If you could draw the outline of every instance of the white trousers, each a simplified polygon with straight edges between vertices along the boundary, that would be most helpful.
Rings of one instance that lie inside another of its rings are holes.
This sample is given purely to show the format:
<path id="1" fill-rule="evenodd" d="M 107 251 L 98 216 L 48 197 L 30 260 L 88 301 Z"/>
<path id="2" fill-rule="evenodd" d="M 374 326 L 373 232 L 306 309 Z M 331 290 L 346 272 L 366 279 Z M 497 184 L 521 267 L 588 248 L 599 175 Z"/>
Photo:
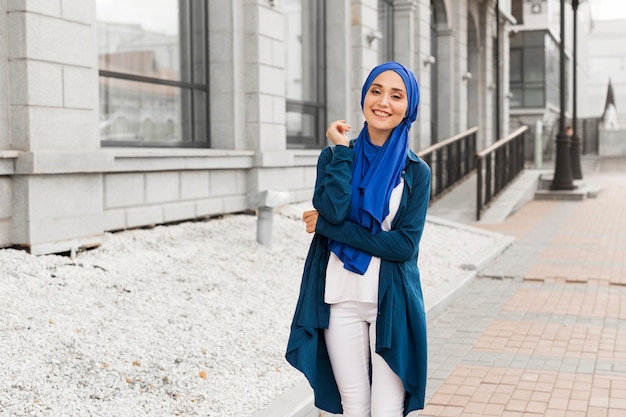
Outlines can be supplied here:
<path id="1" fill-rule="evenodd" d="M 377 303 L 351 302 L 331 304 L 329 327 L 325 332 L 325 339 L 334 375 L 339 389 L 343 410 L 343 417 L 402 417 L 405 393 L 401 379 L 392 371 L 384 359 L 375 352 Z M 370 361 L 371 363 L 371 383 L 370 380 Z"/>

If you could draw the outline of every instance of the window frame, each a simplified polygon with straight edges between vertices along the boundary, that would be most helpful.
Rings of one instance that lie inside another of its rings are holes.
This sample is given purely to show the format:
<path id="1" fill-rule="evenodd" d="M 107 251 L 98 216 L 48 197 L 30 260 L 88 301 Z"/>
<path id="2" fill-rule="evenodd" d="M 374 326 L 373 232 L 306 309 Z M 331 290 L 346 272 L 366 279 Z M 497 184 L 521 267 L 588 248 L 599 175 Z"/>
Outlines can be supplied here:
<path id="1" fill-rule="evenodd" d="M 509 71 L 509 88 L 512 93 L 520 92 L 521 96 L 518 100 L 514 95 L 510 102 L 511 109 L 540 108 L 544 108 L 548 102 L 546 87 L 547 67 L 547 58 L 545 50 L 545 31 L 524 31 L 516 33 L 511 41 L 509 55 L 519 57 L 519 68 L 514 69 L 512 66 Z M 541 68 L 541 78 L 534 81 L 528 81 L 529 76 L 527 72 L 529 68 L 526 63 L 528 62 L 532 63 L 537 61 L 529 57 L 529 53 L 534 52 L 541 51 L 542 62 L 539 63 Z M 541 91 L 542 97 L 541 103 L 528 104 L 532 93 Z M 512 81 L 512 76 L 514 70 L 521 78 L 517 81 Z M 537 42 L 540 38 L 542 42 Z"/>
<path id="2" fill-rule="evenodd" d="M 190 76 L 192 81 L 183 81 L 183 77 L 178 81 L 168 80 L 147 76 L 100 69 L 98 71 L 99 79 L 105 78 L 144 83 L 155 85 L 174 87 L 179 89 L 183 98 L 186 90 L 190 97 L 190 105 L 188 109 L 190 119 L 189 126 L 185 126 L 181 117 L 181 136 L 184 136 L 186 131 L 190 131 L 192 137 L 187 141 L 166 142 L 151 140 L 146 141 L 128 140 L 100 140 L 101 146 L 106 147 L 167 148 L 211 148 L 210 123 L 210 74 L 209 55 L 210 51 L 209 40 L 209 2 L 203 4 L 204 11 L 202 15 L 204 31 L 204 52 L 206 61 L 204 71 L 204 83 L 194 82 L 195 74 L 193 69 L 195 49 L 193 44 L 194 40 L 195 26 L 193 16 L 198 3 L 189 1 L 189 11 L 185 17 L 185 23 L 190 34 L 188 42 L 188 64 L 190 68 Z M 201 139 L 198 134 L 196 103 L 194 96 L 199 91 L 206 95 L 204 102 L 205 107 L 204 118 L 206 137 Z M 99 103 L 102 104 L 102 98 L 99 96 Z"/>
<path id="3" fill-rule="evenodd" d="M 295 100 L 286 98 L 286 113 L 299 113 L 304 116 L 312 116 L 314 129 L 312 136 L 304 135 L 290 135 L 288 131 L 286 133 L 286 145 L 287 149 L 319 149 L 326 145 L 326 139 L 324 134 L 326 125 L 326 25 L 326 1 L 322 0 L 315 3 L 317 7 L 316 13 L 319 18 L 315 20 L 318 39 L 316 47 L 317 58 L 315 71 L 316 77 L 316 90 L 317 101 Z"/>

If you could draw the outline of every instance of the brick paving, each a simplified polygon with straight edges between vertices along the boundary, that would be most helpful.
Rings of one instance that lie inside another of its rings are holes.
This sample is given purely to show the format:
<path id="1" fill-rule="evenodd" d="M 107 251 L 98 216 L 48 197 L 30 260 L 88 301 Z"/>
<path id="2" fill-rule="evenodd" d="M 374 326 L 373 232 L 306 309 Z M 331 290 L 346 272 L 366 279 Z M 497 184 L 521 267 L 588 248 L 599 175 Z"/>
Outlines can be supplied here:
<path id="1" fill-rule="evenodd" d="M 482 271 L 480 275 L 452 305 L 429 322 L 429 382 L 426 409 L 410 416 L 472 417 L 477 416 L 526 417 L 626 417 L 626 166 L 623 161 L 605 171 L 603 165 L 584 180 L 602 189 L 597 197 L 578 201 L 531 201 L 501 224 L 476 226 L 516 237 L 515 243 Z"/>

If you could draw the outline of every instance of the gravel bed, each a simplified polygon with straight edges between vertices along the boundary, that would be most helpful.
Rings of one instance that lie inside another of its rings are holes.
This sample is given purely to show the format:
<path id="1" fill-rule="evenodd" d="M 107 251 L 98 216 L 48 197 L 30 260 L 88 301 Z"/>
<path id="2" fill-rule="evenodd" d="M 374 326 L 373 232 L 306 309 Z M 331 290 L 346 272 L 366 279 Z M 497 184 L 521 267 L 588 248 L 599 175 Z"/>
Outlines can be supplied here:
<path id="1" fill-rule="evenodd" d="M 0 416 L 152 416 L 206 416 L 235 417 L 250 416 L 303 379 L 283 358 L 303 265 L 311 238 L 299 217 L 307 205 L 284 206 L 274 215 L 271 247 L 256 243 L 256 216 L 242 214 L 204 221 L 106 234 L 100 248 L 78 253 L 74 258 L 56 255 L 36 256 L 12 249 L 0 250 Z M 493 236 L 428 222 L 422 239 L 420 262 L 425 296 L 459 272 L 460 265 L 494 243 Z"/>

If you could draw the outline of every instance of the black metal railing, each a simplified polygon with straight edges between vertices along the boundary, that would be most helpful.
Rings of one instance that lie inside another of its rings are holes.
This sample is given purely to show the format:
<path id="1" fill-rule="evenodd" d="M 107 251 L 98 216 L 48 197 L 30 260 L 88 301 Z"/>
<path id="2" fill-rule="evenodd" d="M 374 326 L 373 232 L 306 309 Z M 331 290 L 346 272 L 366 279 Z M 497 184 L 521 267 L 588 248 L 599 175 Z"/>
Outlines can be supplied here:
<path id="1" fill-rule="evenodd" d="M 540 139 L 541 149 L 539 150 L 542 160 L 546 161 L 550 161 L 554 159 L 555 145 L 555 140 L 558 133 L 558 119 L 550 123 L 540 125 L 541 129 L 537 133 L 537 124 L 529 125 L 528 139 L 525 144 L 525 155 L 527 159 L 527 166 L 537 161 L 536 153 L 539 151 L 535 148 L 538 144 L 537 138 L 540 134 Z M 581 155 L 593 155 L 598 153 L 599 134 L 601 118 L 577 118 L 576 134 L 581 139 Z M 511 129 L 524 126 L 524 121 L 520 119 L 512 119 L 510 125 Z M 565 124 L 571 125 L 572 121 L 568 119 Z"/>
<path id="2" fill-rule="evenodd" d="M 498 194 L 524 169 L 525 157 L 525 141 L 529 130 L 528 126 L 522 126 L 506 137 L 502 139 L 480 152 L 476 153 L 477 187 L 476 198 L 477 196 L 476 220 L 480 220 L 481 213 Z"/>
<path id="3" fill-rule="evenodd" d="M 476 167 L 475 162 L 475 158 L 477 142 L 476 139 L 479 128 L 474 127 L 467 130 L 418 152 L 418 156 L 421 158 L 430 166 L 432 174 L 431 191 L 431 201 L 441 196 L 458 182 L 471 173 Z"/>

